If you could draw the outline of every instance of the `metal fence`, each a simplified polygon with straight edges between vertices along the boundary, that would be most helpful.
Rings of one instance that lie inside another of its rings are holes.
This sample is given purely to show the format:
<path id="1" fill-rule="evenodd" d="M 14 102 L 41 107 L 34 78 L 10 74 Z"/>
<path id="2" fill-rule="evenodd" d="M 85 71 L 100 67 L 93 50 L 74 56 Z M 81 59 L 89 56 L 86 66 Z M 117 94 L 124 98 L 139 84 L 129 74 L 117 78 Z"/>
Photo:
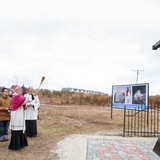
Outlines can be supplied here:
<path id="1" fill-rule="evenodd" d="M 127 137 L 125 136 L 132 137 L 158 137 L 158 136 L 160 133 L 160 106 L 154 105 L 150 105 L 149 109 L 147 110 L 142 110 L 140 106 L 138 109 L 131 110 L 124 108 L 124 120 L 123 133 L 123 137 Z"/>

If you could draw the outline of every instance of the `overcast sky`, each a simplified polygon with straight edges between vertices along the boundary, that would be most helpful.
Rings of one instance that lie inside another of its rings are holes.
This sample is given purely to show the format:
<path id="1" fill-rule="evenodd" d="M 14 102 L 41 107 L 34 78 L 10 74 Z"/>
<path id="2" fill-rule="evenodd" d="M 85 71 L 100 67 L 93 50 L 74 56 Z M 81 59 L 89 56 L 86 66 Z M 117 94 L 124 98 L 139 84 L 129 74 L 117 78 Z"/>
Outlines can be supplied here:
<path id="1" fill-rule="evenodd" d="M 149 83 L 149 89 L 150 95 L 160 94 L 160 49 L 153 51 L 152 47 L 160 38 L 160 0 L 0 0 L 0 57 L 1 62 L 0 73 L 0 86 L 4 86 L 9 87 L 17 82 L 21 85 L 30 86 L 38 88 L 40 83 L 41 77 L 45 76 L 46 78 L 41 87 L 53 90 L 60 90 L 64 87 L 68 87 L 99 91 L 111 94 L 112 85 L 135 84 L 137 76 L 137 71 L 139 71 L 138 78 L 138 83 Z"/>

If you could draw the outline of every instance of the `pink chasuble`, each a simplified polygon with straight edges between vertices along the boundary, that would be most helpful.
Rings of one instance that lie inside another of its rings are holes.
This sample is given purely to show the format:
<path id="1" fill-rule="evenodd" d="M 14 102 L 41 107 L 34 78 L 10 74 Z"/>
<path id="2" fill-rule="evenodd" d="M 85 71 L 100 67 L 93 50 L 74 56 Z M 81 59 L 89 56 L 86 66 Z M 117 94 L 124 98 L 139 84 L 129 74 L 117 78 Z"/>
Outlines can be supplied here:
<path id="1" fill-rule="evenodd" d="M 12 104 L 11 102 L 12 106 L 11 110 L 13 111 L 17 110 L 20 106 L 22 106 L 26 98 L 27 97 L 20 96 L 22 95 L 14 94 L 12 97 Z"/>

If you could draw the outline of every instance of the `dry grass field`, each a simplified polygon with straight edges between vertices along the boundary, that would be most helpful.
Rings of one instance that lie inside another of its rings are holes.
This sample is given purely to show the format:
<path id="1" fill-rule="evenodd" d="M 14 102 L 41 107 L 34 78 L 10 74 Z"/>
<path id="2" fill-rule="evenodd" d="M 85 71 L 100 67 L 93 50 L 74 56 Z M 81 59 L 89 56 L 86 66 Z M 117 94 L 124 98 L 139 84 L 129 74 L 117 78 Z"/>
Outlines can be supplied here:
<path id="1" fill-rule="evenodd" d="M 8 150 L 9 141 L 5 142 L 0 142 L 0 160 L 16 160 L 20 159 L 27 160 L 51 160 L 49 159 L 59 160 L 56 154 L 50 152 L 50 150 L 55 150 L 57 142 L 62 139 L 66 136 L 73 134 L 88 134 L 111 135 L 122 135 L 123 125 L 123 110 L 119 109 L 113 109 L 113 119 L 111 119 L 111 106 L 87 105 L 50 105 L 50 98 L 40 97 L 41 105 L 39 112 L 40 119 L 37 121 L 38 129 L 38 136 L 34 138 L 28 138 L 28 142 L 29 146 L 28 146 L 23 149 L 18 151 L 14 151 Z"/>

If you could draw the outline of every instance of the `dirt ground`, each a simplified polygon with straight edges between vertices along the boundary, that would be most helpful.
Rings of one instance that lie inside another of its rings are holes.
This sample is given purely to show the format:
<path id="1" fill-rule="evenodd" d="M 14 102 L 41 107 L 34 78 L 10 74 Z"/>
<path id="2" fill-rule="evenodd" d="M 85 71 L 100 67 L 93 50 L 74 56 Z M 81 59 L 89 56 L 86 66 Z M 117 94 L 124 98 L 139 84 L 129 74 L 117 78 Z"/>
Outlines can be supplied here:
<path id="1" fill-rule="evenodd" d="M 19 160 L 17 159 L 30 160 L 58 160 L 58 157 L 53 151 L 56 147 L 57 142 L 64 138 L 66 136 L 74 134 L 88 134 L 109 135 L 113 136 L 118 135 L 122 135 L 123 131 L 123 110 L 119 109 L 113 109 L 113 118 L 111 119 L 111 106 L 69 106 L 53 105 L 47 104 L 47 101 L 41 100 L 41 107 L 39 111 L 39 115 L 40 119 L 37 121 L 38 133 L 37 137 L 33 138 L 28 138 L 28 146 L 18 151 L 12 151 L 8 149 L 9 141 L 5 142 L 0 142 L 0 160 Z M 9 135 L 10 137 L 10 130 Z M 52 153 L 51 152 L 52 149 Z"/>

